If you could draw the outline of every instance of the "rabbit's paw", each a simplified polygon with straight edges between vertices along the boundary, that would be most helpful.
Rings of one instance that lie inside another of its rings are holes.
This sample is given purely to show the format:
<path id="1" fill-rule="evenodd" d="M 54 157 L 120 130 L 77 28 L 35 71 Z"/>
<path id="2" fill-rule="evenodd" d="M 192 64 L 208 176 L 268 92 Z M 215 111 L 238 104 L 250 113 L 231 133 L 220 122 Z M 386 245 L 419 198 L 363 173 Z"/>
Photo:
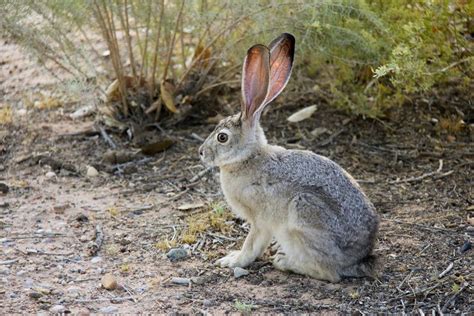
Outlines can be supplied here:
<path id="1" fill-rule="evenodd" d="M 244 267 L 250 263 L 249 261 L 248 263 L 245 257 L 241 251 L 233 251 L 226 256 L 216 261 L 216 265 L 220 266 L 221 267 L 228 267 L 232 268 L 237 267 Z"/>
<path id="2" fill-rule="evenodd" d="M 283 253 L 281 252 L 279 252 L 275 254 L 273 258 L 273 264 L 275 267 L 276 268 L 280 270 L 288 270 L 289 268 L 289 264 L 287 256 Z"/>

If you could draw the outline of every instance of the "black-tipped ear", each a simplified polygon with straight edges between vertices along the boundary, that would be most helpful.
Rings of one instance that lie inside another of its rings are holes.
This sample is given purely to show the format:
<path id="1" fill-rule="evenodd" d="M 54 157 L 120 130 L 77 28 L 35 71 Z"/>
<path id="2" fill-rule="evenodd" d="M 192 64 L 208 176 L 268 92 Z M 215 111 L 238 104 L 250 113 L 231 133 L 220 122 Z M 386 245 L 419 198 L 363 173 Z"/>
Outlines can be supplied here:
<path id="1" fill-rule="evenodd" d="M 242 80 L 242 94 L 243 98 L 242 107 L 243 119 L 253 121 L 258 118 L 255 115 L 258 109 L 263 105 L 268 93 L 270 74 L 270 51 L 266 46 L 258 44 L 251 47 L 248 51 L 243 65 Z"/>
<path id="2" fill-rule="evenodd" d="M 269 46 L 270 52 L 270 76 L 269 93 L 264 103 L 267 104 L 274 100 L 279 95 L 286 85 L 291 75 L 292 68 L 295 50 L 295 37 L 291 34 L 287 33 L 283 33 L 272 41 Z"/>

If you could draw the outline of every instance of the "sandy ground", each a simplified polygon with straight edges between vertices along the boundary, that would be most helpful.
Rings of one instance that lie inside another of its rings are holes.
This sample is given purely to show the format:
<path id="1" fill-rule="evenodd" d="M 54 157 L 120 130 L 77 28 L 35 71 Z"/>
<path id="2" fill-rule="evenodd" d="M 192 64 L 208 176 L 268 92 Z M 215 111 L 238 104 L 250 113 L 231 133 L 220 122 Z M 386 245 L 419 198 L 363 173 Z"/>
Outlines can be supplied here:
<path id="1" fill-rule="evenodd" d="M 158 137 L 171 137 L 175 144 L 167 151 L 149 157 L 134 153 L 133 143 L 116 134 L 110 134 L 121 151 L 133 156 L 129 162 L 110 161 L 110 148 L 93 126 L 94 116 L 72 121 L 68 115 L 83 104 L 77 103 L 47 110 L 26 107 L 25 97 L 34 103 L 34 92 L 50 92 L 57 79 L 49 76 L 14 45 L 2 39 L 0 64 L 2 103 L 13 106 L 13 123 L 0 126 L 0 203 L 0 314 L 72 312 L 134 313 L 149 312 L 221 314 L 225 312 L 300 313 L 371 313 L 375 312 L 420 313 L 473 313 L 473 259 L 470 244 L 474 233 L 473 152 L 472 104 L 461 96 L 451 98 L 452 107 L 435 101 L 430 111 L 422 105 L 403 108 L 385 122 L 354 118 L 323 105 L 312 118 L 297 126 L 289 125 L 285 118 L 295 109 L 278 105 L 264 116 L 269 141 L 288 147 L 309 149 L 334 159 L 355 176 L 376 206 L 381 218 L 380 234 L 375 252 L 380 258 L 380 277 L 376 279 L 350 279 L 334 284 L 275 270 L 269 262 L 268 253 L 248 268 L 248 275 L 236 279 L 231 269 L 215 268 L 214 260 L 241 245 L 249 226 L 233 217 L 227 208 L 218 184 L 218 170 L 205 171 L 196 154 L 200 142 L 193 134 L 205 138 L 213 125 L 191 121 L 171 129 L 164 136 L 159 130 L 151 131 Z M 431 118 L 451 117 L 463 113 L 466 125 L 455 134 L 441 130 Z M 185 249 L 187 254 L 183 260 L 171 261 L 166 255 L 170 247 Z M 111 273 L 118 284 L 113 290 L 104 289 L 100 279 Z M 192 223 L 204 223 L 193 235 L 195 240 L 186 239 Z M 317 137 L 309 133 L 317 126 L 328 130 Z M 97 176 L 87 176 L 91 165 L 99 172 Z"/>

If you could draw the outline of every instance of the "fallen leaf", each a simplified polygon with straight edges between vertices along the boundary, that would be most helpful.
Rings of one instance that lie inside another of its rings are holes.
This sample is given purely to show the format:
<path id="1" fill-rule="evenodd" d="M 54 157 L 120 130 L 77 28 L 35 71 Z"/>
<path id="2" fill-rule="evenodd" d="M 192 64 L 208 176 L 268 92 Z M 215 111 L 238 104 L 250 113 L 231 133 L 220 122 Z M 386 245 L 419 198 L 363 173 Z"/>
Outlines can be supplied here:
<path id="1" fill-rule="evenodd" d="M 177 209 L 182 211 L 194 209 L 200 208 L 204 207 L 204 203 L 200 202 L 196 202 L 198 203 L 187 203 L 180 205 Z"/>
<path id="2" fill-rule="evenodd" d="M 162 81 L 160 85 L 160 90 L 161 98 L 163 102 L 167 109 L 173 113 L 177 113 L 178 111 L 174 103 L 174 98 L 172 92 L 172 87 L 170 83 L 165 81 Z"/>
<path id="3" fill-rule="evenodd" d="M 312 136 L 317 137 L 325 133 L 327 133 L 330 131 L 327 128 L 323 127 L 319 127 L 317 128 L 316 128 L 312 131 L 310 133 Z"/>
<path id="4" fill-rule="evenodd" d="M 120 97 L 119 85 L 119 81 L 116 79 L 110 84 L 106 90 L 106 102 L 111 102 L 119 99 Z"/>
<path id="5" fill-rule="evenodd" d="M 81 107 L 74 112 L 69 115 L 69 116 L 71 119 L 75 119 L 82 118 L 94 112 L 95 106 L 92 104 Z"/>
<path id="6" fill-rule="evenodd" d="M 196 48 L 193 58 L 194 61 L 195 59 L 195 64 L 197 68 L 201 68 L 203 69 L 207 68 L 211 56 L 211 52 L 209 48 L 205 49 L 204 48 L 202 44 L 199 44 Z"/>
<path id="7" fill-rule="evenodd" d="M 153 143 L 148 144 L 142 147 L 141 148 L 141 152 L 146 155 L 153 155 L 157 153 L 161 152 L 167 149 L 173 145 L 174 141 L 170 139 L 166 139 Z"/>
<path id="8" fill-rule="evenodd" d="M 10 106 L 0 106 L 0 124 L 10 124 L 12 121 L 12 111 Z"/>
<path id="9" fill-rule="evenodd" d="M 310 117 L 317 109 L 317 105 L 311 105 L 296 112 L 290 116 L 289 116 L 287 120 L 290 122 L 294 123 L 302 121 Z"/>
<path id="10" fill-rule="evenodd" d="M 34 105 L 35 108 L 41 110 L 48 110 L 57 108 L 61 106 L 61 102 L 58 99 L 50 97 L 46 97 L 41 100 L 35 102 Z"/>
<path id="11" fill-rule="evenodd" d="M 474 225 L 474 217 L 468 217 L 467 220 L 470 225 Z"/>
<path id="12" fill-rule="evenodd" d="M 122 151 L 112 150 L 108 150 L 103 156 L 103 160 L 111 164 L 120 164 L 128 162 L 132 160 L 136 157 L 136 154 L 132 152 Z"/>

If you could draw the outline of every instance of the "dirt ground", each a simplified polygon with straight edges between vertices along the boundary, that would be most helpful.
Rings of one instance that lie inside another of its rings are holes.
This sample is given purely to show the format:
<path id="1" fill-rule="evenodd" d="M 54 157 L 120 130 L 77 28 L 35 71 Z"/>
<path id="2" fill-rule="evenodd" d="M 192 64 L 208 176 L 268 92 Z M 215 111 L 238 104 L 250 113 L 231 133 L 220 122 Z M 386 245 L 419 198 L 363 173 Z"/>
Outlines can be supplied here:
<path id="1" fill-rule="evenodd" d="M 249 226 L 230 214 L 218 184 L 218 170 L 208 170 L 200 163 L 197 148 L 214 126 L 195 119 L 190 119 L 167 131 L 148 130 L 157 139 L 173 139 L 174 145 L 162 153 L 146 156 L 134 150 L 135 142 L 113 133 L 108 133 L 118 148 L 111 153 L 110 146 L 94 126 L 93 115 L 74 121 L 68 115 L 84 104 L 77 103 L 48 110 L 26 107 L 24 99 L 33 92 L 51 89 L 56 79 L 47 76 L 31 63 L 24 64 L 5 44 L 0 52 L 1 102 L 13 105 L 13 124 L 0 125 L 0 314 L 65 312 L 140 313 L 320 313 L 462 313 L 473 313 L 473 252 L 471 245 L 474 228 L 473 166 L 474 162 L 474 107 L 471 98 L 457 94 L 455 87 L 449 98 L 438 96 L 418 100 L 392 112 L 383 121 L 355 118 L 321 103 L 313 117 L 298 124 L 289 124 L 285 119 L 297 109 L 315 102 L 311 97 L 286 104 L 283 96 L 262 118 L 269 142 L 291 148 L 306 148 L 333 159 L 354 175 L 376 207 L 382 221 L 375 253 L 380 258 L 379 279 L 349 279 L 333 284 L 294 274 L 276 271 L 269 262 L 269 253 L 247 268 L 249 274 L 236 279 L 232 270 L 214 267 L 213 262 L 231 249 L 238 249 Z M 185 249 L 188 255 L 181 260 L 171 261 L 167 256 L 170 247 Z M 109 272 L 118 283 L 114 290 L 104 289 L 100 280 Z M 99 172 L 91 176 L 90 165 Z"/>

